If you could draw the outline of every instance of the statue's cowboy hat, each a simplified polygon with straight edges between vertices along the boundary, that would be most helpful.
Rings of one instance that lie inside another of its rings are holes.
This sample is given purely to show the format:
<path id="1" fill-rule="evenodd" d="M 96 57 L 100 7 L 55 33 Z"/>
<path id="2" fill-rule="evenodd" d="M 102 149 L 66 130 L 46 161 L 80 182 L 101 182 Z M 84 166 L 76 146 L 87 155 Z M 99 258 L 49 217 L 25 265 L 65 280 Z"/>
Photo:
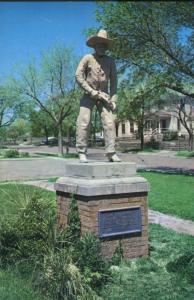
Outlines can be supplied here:
<path id="1" fill-rule="evenodd" d="M 88 38 L 87 43 L 86 41 L 87 46 L 94 48 L 97 43 L 103 43 L 107 44 L 108 48 L 111 48 L 113 44 L 114 40 L 110 39 L 108 36 L 108 34 L 106 30 L 102 29 L 98 31 L 97 35 L 93 35 Z"/>

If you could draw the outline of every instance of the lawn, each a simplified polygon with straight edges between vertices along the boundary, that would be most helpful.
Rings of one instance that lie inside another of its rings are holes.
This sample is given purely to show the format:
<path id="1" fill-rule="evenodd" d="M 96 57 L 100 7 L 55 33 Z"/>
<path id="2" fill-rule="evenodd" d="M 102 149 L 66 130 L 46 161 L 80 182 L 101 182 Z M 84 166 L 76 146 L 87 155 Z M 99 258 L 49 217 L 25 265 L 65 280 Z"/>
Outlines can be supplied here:
<path id="1" fill-rule="evenodd" d="M 112 282 L 103 287 L 102 295 L 103 299 L 110 300 L 181 300 L 185 299 L 189 300 L 193 300 L 194 290 L 194 237 L 179 234 L 167 229 L 162 228 L 160 225 L 150 225 L 149 239 L 150 241 L 150 256 L 147 258 L 142 258 L 131 260 L 125 262 L 123 261 L 119 267 L 112 267 L 113 278 Z"/>
<path id="2" fill-rule="evenodd" d="M 167 174 L 152 172 L 142 172 L 142 171 L 138 174 L 144 177 L 149 181 L 150 185 L 150 190 L 149 194 L 148 199 L 149 208 L 158 211 L 185 219 L 194 220 L 194 177 L 192 176 L 181 175 Z"/>
<path id="3" fill-rule="evenodd" d="M 194 151 L 180 151 L 176 153 L 176 156 L 186 157 L 190 158 L 188 157 L 194 157 Z"/>
<path id="4" fill-rule="evenodd" d="M 42 189 L 36 188 L 29 186 L 21 185 L 14 183 L 0 183 L 0 225 L 4 220 L 16 218 L 19 211 L 23 209 L 30 198 L 33 194 L 37 192 L 46 201 L 55 201 L 55 192 L 46 191 Z M 21 276 L 17 269 L 17 266 L 13 266 L 8 269 L 0 269 L 0 300 L 43 300 L 47 298 L 45 298 L 37 292 L 33 290 L 29 276 Z"/>
<path id="5" fill-rule="evenodd" d="M 18 273 L 16 268 L 12 268 L 14 269 L 6 270 L 1 270 L 0 268 L 0 299 L 3 300 L 47 300 L 41 295 L 40 295 L 35 291 L 33 289 L 30 283 L 30 280 L 26 278 L 27 279 L 22 279 Z"/>
<path id="6" fill-rule="evenodd" d="M 20 158 L 31 158 L 30 154 L 27 152 L 19 152 L 18 150 L 14 149 L 0 149 L 0 159 L 5 159 Z"/>
<path id="7" fill-rule="evenodd" d="M 0 183 L 0 225 L 2 221 L 3 223 L 4 218 L 8 219 L 9 218 L 13 218 L 17 216 L 18 211 L 25 207 L 31 196 L 32 195 L 36 192 L 43 198 L 47 200 L 48 201 L 55 201 L 56 197 L 54 192 L 26 185 L 23 185 L 15 183 Z"/>
<path id="8" fill-rule="evenodd" d="M 156 225 L 150 225 L 149 230 L 149 242 L 150 256 L 147 258 L 140 258 L 123 262 L 118 266 L 112 266 L 112 280 L 102 286 L 101 295 L 103 300 L 139 300 L 143 299 L 156 300 L 174 300 L 193 299 L 194 289 L 194 238 L 190 236 L 179 234 Z M 187 196 L 194 184 L 194 177 L 179 175 L 171 175 L 141 172 L 140 174 L 148 179 L 151 184 L 151 191 L 149 197 L 149 201 L 151 208 L 156 209 L 161 201 L 163 203 L 161 209 L 170 207 L 170 198 L 174 199 L 182 188 L 184 191 L 181 198 L 187 200 Z M 12 218 L 16 217 L 18 212 L 23 208 L 31 195 L 38 193 L 44 201 L 50 201 L 54 204 L 56 199 L 54 192 L 48 191 L 30 186 L 21 185 L 14 183 L 0 183 L 0 211 L 1 221 L 8 218 Z M 18 273 L 17 266 L 12 266 L 8 269 L 0 269 L 0 292 L 2 300 L 44 300 L 44 297 L 34 290 L 31 284 L 29 273 L 25 276 Z M 166 197 L 170 188 L 171 190 L 171 198 Z M 155 196 L 157 196 L 156 206 L 153 205 Z M 158 199 L 166 199 L 166 201 L 161 200 Z M 167 207 L 164 204 L 168 203 Z"/>

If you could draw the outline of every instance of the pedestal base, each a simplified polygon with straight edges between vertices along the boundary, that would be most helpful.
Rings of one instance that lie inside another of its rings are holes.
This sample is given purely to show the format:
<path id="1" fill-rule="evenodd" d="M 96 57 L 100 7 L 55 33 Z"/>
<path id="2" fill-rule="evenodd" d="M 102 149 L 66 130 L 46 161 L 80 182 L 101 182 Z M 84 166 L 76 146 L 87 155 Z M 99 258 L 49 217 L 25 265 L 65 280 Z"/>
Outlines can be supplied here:
<path id="1" fill-rule="evenodd" d="M 97 236 L 101 239 L 101 247 L 102 255 L 106 258 L 111 258 L 120 242 L 122 246 L 124 254 L 124 258 L 131 258 L 148 255 L 148 215 L 147 202 L 148 182 L 143 178 L 136 175 L 135 163 L 92 163 L 85 165 L 77 163 L 68 165 L 65 171 L 65 177 L 60 178 L 55 185 L 57 197 L 58 213 L 58 225 L 61 227 L 66 227 L 70 201 L 73 193 L 77 200 L 79 213 L 81 222 L 81 230 L 82 234 L 89 232 Z M 70 173 L 70 177 L 66 176 Z"/>

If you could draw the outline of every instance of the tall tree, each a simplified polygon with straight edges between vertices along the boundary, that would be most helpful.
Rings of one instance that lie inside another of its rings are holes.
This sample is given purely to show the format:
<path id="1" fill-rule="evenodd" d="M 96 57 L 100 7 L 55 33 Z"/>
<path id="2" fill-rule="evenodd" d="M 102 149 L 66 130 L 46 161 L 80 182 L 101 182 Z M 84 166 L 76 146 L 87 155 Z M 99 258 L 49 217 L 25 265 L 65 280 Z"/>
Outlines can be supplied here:
<path id="1" fill-rule="evenodd" d="M 192 98 L 187 96 L 181 96 L 176 93 L 168 93 L 166 96 L 166 102 L 170 108 L 174 115 L 180 122 L 187 132 L 189 137 L 188 146 L 190 147 L 188 147 L 190 151 L 193 151 L 194 135 L 194 102 Z"/>
<path id="2" fill-rule="evenodd" d="M 141 149 L 145 148 L 144 147 L 144 130 L 145 126 L 150 119 L 153 115 L 150 108 L 155 107 L 162 108 L 164 102 L 161 96 L 162 94 L 158 89 L 154 81 L 153 82 L 149 76 L 143 76 L 143 78 L 141 74 L 136 73 L 136 76 L 133 77 L 133 80 L 123 80 L 120 86 L 118 94 L 118 120 L 127 120 L 132 121 L 137 123 L 138 127 L 138 135 L 141 141 Z"/>
<path id="3" fill-rule="evenodd" d="M 22 119 L 18 119 L 8 127 L 7 130 L 6 134 L 8 138 L 11 138 L 16 144 L 17 139 L 23 137 L 29 131 L 29 127 L 26 121 Z"/>
<path id="4" fill-rule="evenodd" d="M 194 4 L 192 1 L 184 2 L 173 1 L 167 2 L 155 1 L 149 2 L 145 1 L 135 2 L 102 2 L 98 3 L 98 7 L 96 15 L 98 20 L 109 32 L 111 37 L 115 39 L 115 45 L 113 53 L 119 64 L 121 70 L 127 70 L 133 77 L 133 72 L 138 69 L 147 74 L 155 77 L 158 88 L 163 87 L 176 91 L 184 95 L 194 98 L 194 92 L 189 87 L 194 83 L 194 52 L 193 48 L 194 44 Z"/>
<path id="5" fill-rule="evenodd" d="M 31 135 L 34 136 L 43 136 L 44 134 L 47 144 L 49 135 L 54 135 L 54 129 L 53 131 L 54 125 L 54 123 L 47 113 L 43 110 L 42 109 L 38 110 L 33 110 L 30 112 L 29 113 L 29 119 Z"/>
<path id="6" fill-rule="evenodd" d="M 20 114 L 23 108 L 24 104 L 19 95 L 12 90 L 8 82 L 7 83 L 0 85 L 0 128 L 3 127 L 11 125 Z"/>
<path id="7" fill-rule="evenodd" d="M 73 104 L 76 100 L 75 82 L 74 77 L 75 67 L 77 62 L 72 50 L 72 49 L 61 46 L 56 46 L 46 53 L 42 53 L 41 62 L 38 67 L 35 63 L 30 63 L 25 70 L 21 71 L 19 75 L 20 79 L 15 79 L 14 81 L 18 91 L 23 95 L 34 101 L 42 110 L 46 112 L 53 122 L 58 131 L 58 145 L 59 153 L 63 156 L 63 144 L 62 125 L 64 120 L 72 114 L 73 110 Z"/>

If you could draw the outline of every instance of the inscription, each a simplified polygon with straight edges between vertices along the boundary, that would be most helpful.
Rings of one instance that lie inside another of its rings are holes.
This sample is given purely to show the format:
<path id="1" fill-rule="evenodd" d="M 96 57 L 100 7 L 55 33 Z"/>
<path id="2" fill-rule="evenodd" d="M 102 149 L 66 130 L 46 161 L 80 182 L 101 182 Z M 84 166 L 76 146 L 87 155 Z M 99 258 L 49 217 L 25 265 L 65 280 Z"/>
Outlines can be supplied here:
<path id="1" fill-rule="evenodd" d="M 130 233 L 137 233 L 141 232 L 141 208 L 139 207 L 132 207 L 128 208 L 115 210 L 111 210 L 99 211 L 99 217 L 98 221 L 99 227 L 99 233 L 100 237 L 107 237 L 121 235 L 126 235 Z"/>

